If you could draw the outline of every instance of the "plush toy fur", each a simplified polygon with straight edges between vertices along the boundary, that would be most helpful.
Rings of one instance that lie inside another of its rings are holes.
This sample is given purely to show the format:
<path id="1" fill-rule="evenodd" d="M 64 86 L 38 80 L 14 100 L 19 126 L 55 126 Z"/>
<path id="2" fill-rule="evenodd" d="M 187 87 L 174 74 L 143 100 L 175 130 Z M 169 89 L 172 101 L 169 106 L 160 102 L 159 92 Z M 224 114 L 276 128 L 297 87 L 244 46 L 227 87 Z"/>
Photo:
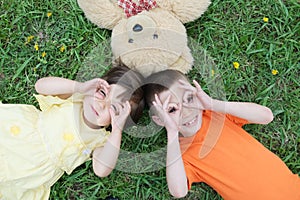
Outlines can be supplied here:
<path id="1" fill-rule="evenodd" d="M 180 71 L 186 73 L 190 70 L 193 64 L 193 58 L 188 47 L 186 30 L 183 24 L 194 20 L 200 17 L 205 11 L 210 4 L 210 0 L 156 0 L 157 6 L 149 10 L 145 10 L 135 15 L 128 18 L 125 14 L 123 8 L 119 7 L 116 0 L 78 0 L 79 5 L 88 19 L 100 27 L 112 30 L 111 44 L 114 63 L 122 62 L 129 67 L 138 71 L 147 76 L 152 73 L 166 69 L 175 69 Z"/>

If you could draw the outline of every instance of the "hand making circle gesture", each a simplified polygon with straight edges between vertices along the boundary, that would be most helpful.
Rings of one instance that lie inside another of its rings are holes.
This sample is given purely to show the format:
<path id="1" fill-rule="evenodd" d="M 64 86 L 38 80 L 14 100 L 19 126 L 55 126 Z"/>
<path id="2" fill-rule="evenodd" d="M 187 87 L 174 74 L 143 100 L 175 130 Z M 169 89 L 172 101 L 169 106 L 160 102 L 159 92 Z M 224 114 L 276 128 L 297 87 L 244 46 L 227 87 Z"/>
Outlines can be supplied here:
<path id="1" fill-rule="evenodd" d="M 187 81 L 179 80 L 179 82 L 181 86 L 181 88 L 188 90 L 189 90 L 197 97 L 195 100 L 194 98 L 192 102 L 185 103 L 184 101 L 183 106 L 203 110 L 211 110 L 212 108 L 213 100 L 208 94 L 203 91 L 199 83 L 195 80 L 193 80 L 193 84 L 196 86 L 194 87 L 189 83 Z"/>
<path id="2" fill-rule="evenodd" d="M 180 105 L 178 104 L 170 104 L 170 100 L 171 96 L 170 94 L 164 102 L 163 102 L 160 100 L 157 94 L 155 94 L 155 101 L 153 101 L 153 105 L 155 108 L 157 112 L 158 116 L 157 120 L 161 122 L 160 125 L 164 126 L 167 130 L 169 132 L 178 132 L 179 130 L 179 122 L 180 114 L 179 109 L 180 111 Z M 169 116 L 171 115 L 175 115 L 173 119 Z M 178 112 L 175 111 L 179 110 L 178 111 Z"/>

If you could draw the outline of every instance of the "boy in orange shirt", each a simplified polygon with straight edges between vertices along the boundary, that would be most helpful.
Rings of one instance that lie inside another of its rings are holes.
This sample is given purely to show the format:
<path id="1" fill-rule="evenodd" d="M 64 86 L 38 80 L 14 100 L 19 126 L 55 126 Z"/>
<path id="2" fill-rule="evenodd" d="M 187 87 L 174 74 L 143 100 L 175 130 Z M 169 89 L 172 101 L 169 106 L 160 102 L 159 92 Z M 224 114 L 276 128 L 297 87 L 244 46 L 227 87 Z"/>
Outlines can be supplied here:
<path id="1" fill-rule="evenodd" d="M 146 100 L 149 106 L 154 106 L 152 119 L 157 124 L 166 128 L 168 141 L 167 152 L 167 163 L 166 174 L 169 190 L 172 195 L 179 198 L 185 196 L 194 182 L 205 182 L 217 191 L 224 199 L 237 200 L 280 200 L 284 199 L 295 200 L 300 200 L 300 179 L 298 175 L 292 173 L 281 159 L 266 148 L 243 129 L 242 126 L 248 123 L 261 124 L 267 124 L 273 120 L 273 114 L 269 108 L 254 103 L 242 102 L 227 102 L 213 99 L 205 93 L 197 82 L 193 81 L 195 87 L 192 86 L 184 75 L 174 70 L 167 70 L 162 72 L 155 73 L 148 77 L 145 87 Z"/>

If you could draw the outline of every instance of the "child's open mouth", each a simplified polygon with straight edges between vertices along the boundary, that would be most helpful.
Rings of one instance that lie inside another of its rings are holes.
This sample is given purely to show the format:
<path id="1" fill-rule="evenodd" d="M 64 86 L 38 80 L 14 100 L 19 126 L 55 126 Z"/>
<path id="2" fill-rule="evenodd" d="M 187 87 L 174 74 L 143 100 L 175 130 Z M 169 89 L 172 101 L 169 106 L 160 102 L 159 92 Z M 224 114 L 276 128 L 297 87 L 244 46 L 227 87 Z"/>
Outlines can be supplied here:
<path id="1" fill-rule="evenodd" d="M 186 126 L 191 126 L 195 124 L 198 118 L 198 115 L 196 115 L 192 120 L 187 122 L 182 125 Z"/>

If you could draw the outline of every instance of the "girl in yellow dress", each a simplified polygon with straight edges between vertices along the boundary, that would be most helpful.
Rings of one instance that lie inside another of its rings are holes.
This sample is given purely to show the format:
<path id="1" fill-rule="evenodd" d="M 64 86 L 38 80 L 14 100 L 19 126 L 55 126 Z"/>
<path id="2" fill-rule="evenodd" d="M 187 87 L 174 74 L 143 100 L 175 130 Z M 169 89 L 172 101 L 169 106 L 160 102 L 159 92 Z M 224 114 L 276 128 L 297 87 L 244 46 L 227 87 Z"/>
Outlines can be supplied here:
<path id="1" fill-rule="evenodd" d="M 111 69 L 104 77 L 84 82 L 79 82 L 57 77 L 50 77 L 39 79 L 34 87 L 39 94 L 35 95 L 41 110 L 31 105 L 17 104 L 0 104 L 0 200 L 40 200 L 49 198 L 50 188 L 65 172 L 69 174 L 78 166 L 88 160 L 92 159 L 94 173 L 101 177 L 107 176 L 115 166 L 119 153 L 122 131 L 125 125 L 136 121 L 143 111 L 143 93 L 140 87 L 143 80 L 141 75 L 122 65 Z M 111 133 L 105 129 L 111 124 Z"/>

